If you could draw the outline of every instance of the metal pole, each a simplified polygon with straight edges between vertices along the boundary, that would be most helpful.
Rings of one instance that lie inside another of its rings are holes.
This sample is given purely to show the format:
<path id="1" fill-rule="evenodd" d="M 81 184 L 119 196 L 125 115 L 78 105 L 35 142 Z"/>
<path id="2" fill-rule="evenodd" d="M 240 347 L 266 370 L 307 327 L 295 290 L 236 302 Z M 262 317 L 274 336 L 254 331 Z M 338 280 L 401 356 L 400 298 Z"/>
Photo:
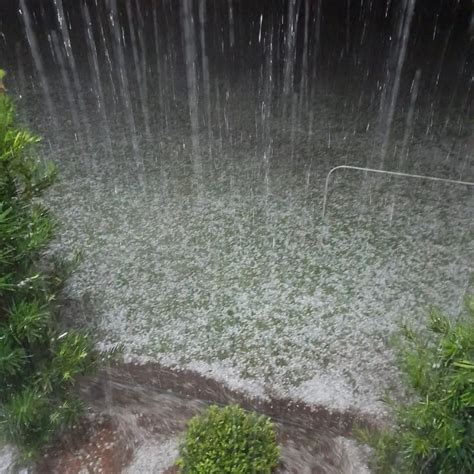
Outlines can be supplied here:
<path id="1" fill-rule="evenodd" d="M 350 169 L 369 172 L 398 176 L 405 177 L 415 178 L 448 183 L 453 184 L 463 185 L 470 186 L 474 186 L 474 182 L 470 182 L 429 176 L 420 175 L 391 171 L 387 171 L 378 169 L 374 169 L 356 166 L 348 165 L 341 165 L 335 167 L 331 169 L 327 175 L 325 183 L 323 200 L 322 217 L 324 220 L 326 211 L 327 203 L 327 199 L 329 180 L 330 177 L 333 172 L 339 169 Z"/>

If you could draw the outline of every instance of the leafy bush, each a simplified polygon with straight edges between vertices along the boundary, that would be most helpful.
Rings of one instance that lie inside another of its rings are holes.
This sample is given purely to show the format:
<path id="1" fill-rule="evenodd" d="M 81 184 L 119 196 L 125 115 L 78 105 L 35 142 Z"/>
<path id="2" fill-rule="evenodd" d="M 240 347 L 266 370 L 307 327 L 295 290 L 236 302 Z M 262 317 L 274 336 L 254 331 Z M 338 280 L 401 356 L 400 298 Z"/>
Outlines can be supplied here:
<path id="1" fill-rule="evenodd" d="M 272 422 L 267 417 L 247 412 L 236 406 L 229 406 L 222 409 L 212 405 L 202 414 L 191 419 L 188 426 L 184 441 L 181 447 L 178 464 L 183 474 L 258 474 L 270 473 L 277 463 L 279 454 Z"/>
<path id="2" fill-rule="evenodd" d="M 459 319 L 453 322 L 435 309 L 430 313 L 428 323 L 428 336 L 424 333 L 418 333 L 409 328 L 404 328 L 405 345 L 401 353 L 401 366 L 407 377 L 414 401 L 409 404 L 393 404 L 396 416 L 396 425 L 394 429 L 385 431 L 374 436 L 366 432 L 362 434 L 362 439 L 374 448 L 373 468 L 375 472 L 386 473 L 453 473 L 466 474 L 474 472 L 474 298 L 467 299 L 466 312 Z"/>
<path id="3" fill-rule="evenodd" d="M 4 72 L 0 71 L 0 165 L 0 434 L 8 441 L 17 444 L 25 458 L 32 457 L 64 426 L 73 422 L 81 412 L 81 403 L 74 393 L 74 383 L 77 376 L 88 372 L 96 366 L 99 356 L 86 333 L 60 328 L 58 293 L 65 282 L 67 264 L 58 260 L 45 261 L 44 250 L 55 231 L 55 223 L 48 211 L 38 200 L 44 190 L 54 182 L 55 170 L 51 164 L 42 162 L 32 156 L 32 148 L 39 139 L 16 125 L 12 102 L 2 90 Z"/>

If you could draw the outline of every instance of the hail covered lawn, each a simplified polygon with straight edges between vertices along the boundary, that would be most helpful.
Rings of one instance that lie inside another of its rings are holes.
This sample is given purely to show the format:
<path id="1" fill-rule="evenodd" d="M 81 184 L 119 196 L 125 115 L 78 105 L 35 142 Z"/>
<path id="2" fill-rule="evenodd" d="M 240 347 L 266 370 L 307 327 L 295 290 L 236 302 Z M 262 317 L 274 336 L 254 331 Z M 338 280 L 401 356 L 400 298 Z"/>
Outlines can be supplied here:
<path id="1" fill-rule="evenodd" d="M 302 119 L 299 127 L 278 127 L 277 119 L 271 123 L 271 166 L 267 181 L 262 156 L 266 148 L 252 122 L 244 119 L 242 128 L 229 130 L 213 129 L 212 156 L 208 154 L 207 134 L 201 134 L 203 172 L 201 188 L 192 176 L 189 134 L 171 125 L 157 143 L 143 143 L 147 182 L 146 193 L 132 178 L 126 146 L 116 145 L 125 157 L 123 166 L 116 156 L 99 164 L 101 176 L 66 172 L 47 199 L 63 225 L 53 248 L 83 250 L 84 260 L 67 289 L 73 297 L 87 302 L 75 317 L 83 316 L 89 326 L 100 334 L 101 345 L 124 343 L 127 360 L 152 361 L 199 371 L 256 396 L 286 396 L 338 409 L 354 408 L 377 414 L 384 409 L 378 398 L 388 389 L 397 390 L 397 374 L 389 341 L 402 320 L 422 322 L 427 307 L 433 303 L 456 313 L 473 269 L 473 192 L 465 187 L 368 175 L 350 171 L 336 172 L 331 182 L 326 221 L 321 218 L 324 177 L 333 164 L 365 164 L 375 139 L 359 116 L 352 124 L 340 125 L 340 119 L 329 120 L 321 106 L 313 122 Z M 413 171 L 442 175 L 446 154 L 441 144 L 412 140 L 412 156 L 430 155 L 430 167 L 420 165 Z M 236 114 L 242 117 L 249 108 L 241 104 Z M 118 145 L 124 134 L 119 132 L 113 138 Z M 67 168 L 60 156 L 60 166 Z"/>

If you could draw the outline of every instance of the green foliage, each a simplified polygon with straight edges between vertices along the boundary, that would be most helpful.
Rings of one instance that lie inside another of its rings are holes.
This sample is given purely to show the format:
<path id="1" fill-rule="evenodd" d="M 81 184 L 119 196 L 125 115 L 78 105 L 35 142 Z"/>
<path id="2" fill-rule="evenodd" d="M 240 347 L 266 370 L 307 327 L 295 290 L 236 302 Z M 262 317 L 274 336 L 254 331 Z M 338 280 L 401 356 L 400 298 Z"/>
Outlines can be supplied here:
<path id="1" fill-rule="evenodd" d="M 54 233 L 56 225 L 46 208 L 37 201 L 44 190 L 53 183 L 55 176 L 54 167 L 35 158 L 32 151 L 39 138 L 16 126 L 13 105 L 6 94 L 0 93 L 0 434 L 8 441 L 17 444 L 25 458 L 32 457 L 51 440 L 58 431 L 75 420 L 81 412 L 81 404 L 74 394 L 76 377 L 94 370 L 100 358 L 88 336 L 75 330 L 60 329 L 58 317 L 59 308 L 57 295 L 71 270 L 71 265 L 56 259 L 45 260 L 44 251 Z M 0 70 L 0 84 L 3 75 Z"/>
<path id="2" fill-rule="evenodd" d="M 3 81 L 6 75 L 6 72 L 2 69 L 0 69 L 0 93 L 3 93 L 5 91 L 5 87 L 3 83 Z"/>
<path id="3" fill-rule="evenodd" d="M 259 474 L 270 473 L 277 463 L 279 454 L 272 422 L 267 417 L 247 412 L 236 406 L 229 406 L 222 409 L 212 405 L 202 414 L 195 417 L 189 422 L 184 441 L 181 447 L 178 464 L 183 474 Z"/>
<path id="4" fill-rule="evenodd" d="M 396 416 L 396 428 L 374 435 L 363 431 L 362 440 L 374 448 L 373 467 L 375 472 L 386 473 L 460 473 L 466 474 L 474 472 L 474 298 L 470 297 L 466 302 L 466 310 L 457 321 L 452 321 L 435 309 L 430 312 L 428 322 L 428 333 L 418 333 L 409 328 L 404 327 L 404 339 L 405 343 L 401 352 L 401 367 L 407 377 L 414 401 L 409 404 L 393 404 Z"/>

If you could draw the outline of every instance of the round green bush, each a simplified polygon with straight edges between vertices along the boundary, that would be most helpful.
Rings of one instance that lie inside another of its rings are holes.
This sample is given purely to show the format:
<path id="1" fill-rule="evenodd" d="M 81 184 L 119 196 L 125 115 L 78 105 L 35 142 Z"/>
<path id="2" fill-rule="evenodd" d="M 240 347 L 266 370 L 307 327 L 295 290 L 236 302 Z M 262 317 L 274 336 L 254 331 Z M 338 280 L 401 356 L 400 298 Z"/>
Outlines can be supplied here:
<path id="1" fill-rule="evenodd" d="M 270 473 L 277 463 L 279 454 L 274 428 L 271 420 L 267 417 L 248 412 L 237 406 L 230 406 L 223 408 L 211 406 L 203 413 L 190 420 L 180 451 L 180 458 L 177 463 L 183 474 L 260 474 Z"/>

